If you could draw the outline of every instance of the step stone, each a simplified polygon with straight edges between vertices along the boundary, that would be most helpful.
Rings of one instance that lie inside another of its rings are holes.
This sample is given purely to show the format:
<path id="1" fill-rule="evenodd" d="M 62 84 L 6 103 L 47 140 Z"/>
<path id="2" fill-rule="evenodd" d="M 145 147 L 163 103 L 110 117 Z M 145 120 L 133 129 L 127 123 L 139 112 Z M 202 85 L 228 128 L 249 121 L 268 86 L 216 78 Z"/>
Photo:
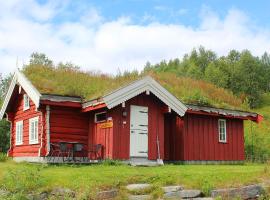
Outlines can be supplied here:
<path id="1" fill-rule="evenodd" d="M 147 189 L 151 187 L 151 185 L 149 184 L 130 184 L 126 186 L 126 189 L 129 191 L 138 191 Z"/>
<path id="2" fill-rule="evenodd" d="M 129 195 L 128 199 L 131 200 L 150 200 L 151 199 L 151 195 Z"/>
<path id="3" fill-rule="evenodd" d="M 162 187 L 162 188 L 165 193 L 175 192 L 185 189 L 181 186 L 166 186 Z"/>

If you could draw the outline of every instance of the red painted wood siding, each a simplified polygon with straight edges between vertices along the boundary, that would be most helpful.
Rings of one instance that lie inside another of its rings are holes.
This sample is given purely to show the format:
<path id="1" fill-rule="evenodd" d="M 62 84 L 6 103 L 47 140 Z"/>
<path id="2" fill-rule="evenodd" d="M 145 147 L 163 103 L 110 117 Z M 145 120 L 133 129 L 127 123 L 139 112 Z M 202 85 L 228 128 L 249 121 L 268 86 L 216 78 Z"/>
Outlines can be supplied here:
<path id="1" fill-rule="evenodd" d="M 182 160 L 184 155 L 184 149 L 183 145 L 184 141 L 183 134 L 183 129 L 184 123 L 183 119 L 178 116 L 175 113 L 165 114 L 165 119 L 164 123 L 165 129 L 164 127 L 165 135 L 165 147 L 164 145 L 165 156 L 164 160 Z"/>
<path id="2" fill-rule="evenodd" d="M 112 117 L 114 126 L 113 127 L 113 159 L 120 159 L 124 160 L 129 159 L 130 151 L 130 105 L 144 106 L 148 106 L 148 159 L 152 160 L 157 159 L 158 154 L 157 149 L 157 135 L 158 133 L 160 144 L 160 152 L 161 158 L 164 158 L 164 109 L 166 106 L 158 98 L 151 94 L 152 95 L 141 94 L 131 99 L 125 103 L 125 109 L 120 105 L 110 111 L 108 115 Z M 127 111 L 127 116 L 125 117 L 122 115 L 123 111 Z"/>
<path id="3" fill-rule="evenodd" d="M 113 128 L 102 128 L 101 125 L 103 123 L 95 123 L 94 118 L 94 113 L 92 113 L 89 120 L 89 145 L 93 145 L 100 144 L 102 145 L 102 149 L 101 152 L 97 152 L 102 155 L 100 156 L 104 159 L 112 159 L 113 157 Z M 94 154 L 90 154 L 92 155 L 89 155 L 91 159 L 96 159 Z M 110 116 L 110 111 L 108 111 L 107 116 Z M 101 110 L 97 111 L 100 112 L 100 111 Z"/>
<path id="4" fill-rule="evenodd" d="M 183 160 L 201 160 L 230 161 L 245 160 L 244 151 L 244 139 L 243 120 L 239 119 L 226 119 L 227 141 L 226 143 L 219 143 L 218 124 L 218 117 L 204 116 L 203 115 L 187 114 L 184 118 L 184 130 L 183 135 L 184 142 L 178 144 L 184 146 L 184 155 Z"/>
<path id="5" fill-rule="evenodd" d="M 21 94 L 17 94 L 17 99 L 13 102 L 14 104 L 13 110 L 9 113 L 9 122 L 10 120 L 12 125 L 11 128 L 11 147 L 9 152 L 9 156 L 14 157 L 23 157 L 38 156 L 40 148 L 41 142 L 41 135 L 43 136 L 45 123 L 44 110 L 40 109 L 42 111 L 37 111 L 35 106 L 31 99 L 30 102 L 30 109 L 23 111 L 23 103 L 24 103 L 23 99 L 24 91 L 22 91 Z M 38 139 L 39 143 L 37 144 L 32 144 L 34 145 L 29 144 L 29 119 L 33 118 L 38 116 L 39 118 L 38 130 L 39 134 Z M 21 145 L 15 145 L 16 137 L 16 122 L 21 121 L 23 120 L 23 144 Z M 44 152 L 44 148 L 41 149 L 41 154 L 45 153 Z M 46 142 L 42 136 L 42 143 Z"/>
<path id="6" fill-rule="evenodd" d="M 51 106 L 50 117 L 50 142 L 53 143 L 57 143 L 61 141 L 74 142 L 78 142 L 83 144 L 88 145 L 89 120 L 89 114 L 83 113 L 81 113 L 81 110 L 77 108 L 72 108 L 55 106 Z"/>

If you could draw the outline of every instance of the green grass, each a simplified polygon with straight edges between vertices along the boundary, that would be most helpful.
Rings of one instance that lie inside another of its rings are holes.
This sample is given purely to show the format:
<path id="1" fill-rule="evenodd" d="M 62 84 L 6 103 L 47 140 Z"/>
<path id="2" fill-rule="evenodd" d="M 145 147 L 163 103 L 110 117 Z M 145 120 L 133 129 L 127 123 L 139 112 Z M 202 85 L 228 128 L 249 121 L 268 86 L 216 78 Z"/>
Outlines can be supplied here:
<path id="1" fill-rule="evenodd" d="M 68 165 L 48 165 L 30 164 L 24 163 L 18 164 L 10 161 L 0 164 L 0 185 L 5 188 L 11 190 L 15 193 L 21 193 L 34 190 L 40 191 L 49 191 L 56 187 L 64 187 L 72 189 L 82 195 L 90 193 L 94 194 L 97 190 L 115 188 L 113 187 L 122 188 L 129 183 L 151 183 L 154 189 L 149 193 L 160 193 L 159 186 L 172 185 L 178 184 L 182 185 L 186 188 L 194 188 L 203 190 L 206 193 L 214 188 L 235 187 L 260 182 L 270 178 L 270 170 L 268 165 L 264 164 L 229 165 L 167 165 L 160 167 L 133 167 L 125 165 L 118 165 L 114 166 L 106 165 L 74 166 Z"/>

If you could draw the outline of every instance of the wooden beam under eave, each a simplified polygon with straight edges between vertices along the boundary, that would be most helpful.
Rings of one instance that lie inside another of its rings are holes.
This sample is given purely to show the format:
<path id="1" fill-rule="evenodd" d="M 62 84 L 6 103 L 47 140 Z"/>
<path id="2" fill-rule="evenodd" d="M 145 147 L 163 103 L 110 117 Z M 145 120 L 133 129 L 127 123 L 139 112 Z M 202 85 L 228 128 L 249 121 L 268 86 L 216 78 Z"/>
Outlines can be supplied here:
<path id="1" fill-rule="evenodd" d="M 103 103 L 93 106 L 89 106 L 85 108 L 82 109 L 82 112 L 89 112 L 95 110 L 101 109 L 102 108 L 106 108 L 107 107 L 105 103 Z"/>

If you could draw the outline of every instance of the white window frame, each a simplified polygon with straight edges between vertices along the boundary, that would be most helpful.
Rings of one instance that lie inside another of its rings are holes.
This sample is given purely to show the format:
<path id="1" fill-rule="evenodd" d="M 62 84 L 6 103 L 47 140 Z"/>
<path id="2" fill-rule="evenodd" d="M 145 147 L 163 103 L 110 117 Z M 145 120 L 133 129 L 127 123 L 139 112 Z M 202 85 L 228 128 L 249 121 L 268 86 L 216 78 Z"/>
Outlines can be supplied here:
<path id="1" fill-rule="evenodd" d="M 15 134 L 15 145 L 22 145 L 23 143 L 23 129 L 24 131 L 23 125 L 23 121 L 18 121 L 17 123 L 16 121 L 15 129 L 16 127 Z"/>
<path id="2" fill-rule="evenodd" d="M 105 112 L 98 112 L 100 113 L 95 113 L 95 120 L 94 118 L 95 122 L 95 123 L 99 123 L 107 121 L 106 120 L 106 119 L 101 121 L 97 121 L 97 115 L 102 114 L 106 113 L 105 114 L 107 113 Z"/>
<path id="3" fill-rule="evenodd" d="M 29 119 L 29 144 L 38 144 L 39 142 L 38 143 L 39 133 L 39 117 L 36 117 Z M 34 133 L 34 137 L 32 139 L 32 124 L 35 123 L 33 124 L 37 123 L 37 127 L 34 127 L 34 131 L 36 131 L 36 133 Z"/>
<path id="4" fill-rule="evenodd" d="M 226 124 L 226 120 L 224 119 L 219 119 L 218 122 L 218 131 L 219 135 L 218 133 L 219 141 L 221 143 L 226 143 L 227 141 L 227 135 Z M 224 124 L 224 127 L 221 127 L 221 122 L 225 123 Z M 221 132 L 221 130 L 224 130 L 224 133 Z M 221 137 L 221 135 L 224 135 L 224 138 Z"/>
<path id="5" fill-rule="evenodd" d="M 30 99 L 28 95 L 26 94 L 24 94 L 23 97 L 23 110 L 25 111 L 29 109 L 30 109 Z"/>

